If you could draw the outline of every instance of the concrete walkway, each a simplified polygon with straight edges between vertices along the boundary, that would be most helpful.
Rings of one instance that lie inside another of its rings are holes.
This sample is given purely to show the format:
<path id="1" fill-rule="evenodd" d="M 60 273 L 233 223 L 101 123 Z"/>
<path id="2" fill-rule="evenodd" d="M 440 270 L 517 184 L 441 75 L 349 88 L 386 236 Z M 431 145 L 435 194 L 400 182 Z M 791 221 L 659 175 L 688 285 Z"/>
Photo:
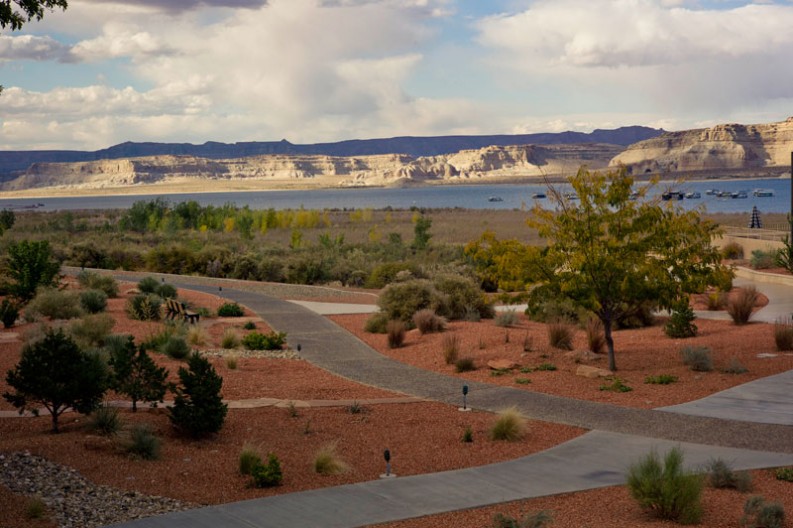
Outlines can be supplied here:
<path id="1" fill-rule="evenodd" d="M 684 449 L 688 465 L 698 466 L 715 456 L 730 461 L 737 470 L 793 464 L 793 405 L 784 405 L 792 399 L 787 376 L 764 384 L 759 379 L 753 389 L 740 389 L 696 410 L 693 405 L 681 411 L 632 409 L 471 382 L 468 403 L 475 408 L 494 412 L 513 404 L 530 418 L 581 426 L 594 431 L 544 452 L 512 461 L 475 468 L 362 483 L 278 496 L 188 511 L 119 525 L 126 527 L 271 527 L 307 526 L 354 527 L 527 498 L 624 483 L 626 465 L 652 449 L 663 451 L 678 444 Z M 246 305 L 276 329 L 287 332 L 291 347 L 301 346 L 301 356 L 325 369 L 358 382 L 456 405 L 460 403 L 462 380 L 415 368 L 384 357 L 347 332 L 303 306 L 250 292 L 224 288 L 222 296 Z M 747 399 L 750 393 L 763 395 L 753 400 L 754 409 L 747 407 L 735 415 L 727 412 L 738 400 Z M 217 288 L 198 285 L 178 277 L 170 281 L 178 286 L 217 294 Z M 775 297 L 793 299 L 793 287 L 774 287 Z M 398 456 L 394 457 L 394 471 L 398 473 Z"/>

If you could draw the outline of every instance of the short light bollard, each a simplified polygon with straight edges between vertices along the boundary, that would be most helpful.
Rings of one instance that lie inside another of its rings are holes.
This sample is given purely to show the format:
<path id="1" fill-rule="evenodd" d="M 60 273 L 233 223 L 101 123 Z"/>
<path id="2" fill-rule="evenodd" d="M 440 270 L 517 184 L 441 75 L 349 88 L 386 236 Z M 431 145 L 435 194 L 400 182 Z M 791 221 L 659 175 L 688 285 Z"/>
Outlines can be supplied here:
<path id="1" fill-rule="evenodd" d="M 470 412 L 472 408 L 468 408 L 466 400 L 469 389 L 468 385 L 466 384 L 467 385 L 463 385 L 462 389 L 463 399 L 463 406 L 457 409 L 460 411 L 463 412 Z"/>
<path id="2" fill-rule="evenodd" d="M 380 475 L 380 479 L 392 478 L 396 477 L 396 474 L 391 472 L 391 466 L 390 462 L 391 458 L 391 454 L 389 449 L 385 449 L 384 453 L 384 457 L 386 464 L 386 473 Z"/>

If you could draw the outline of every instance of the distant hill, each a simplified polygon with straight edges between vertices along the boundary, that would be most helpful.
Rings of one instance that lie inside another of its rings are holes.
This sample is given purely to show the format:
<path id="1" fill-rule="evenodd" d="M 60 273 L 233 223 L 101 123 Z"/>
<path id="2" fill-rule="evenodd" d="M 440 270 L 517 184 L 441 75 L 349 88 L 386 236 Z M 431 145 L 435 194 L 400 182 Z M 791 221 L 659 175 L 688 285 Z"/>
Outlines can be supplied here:
<path id="1" fill-rule="evenodd" d="M 415 157 L 451 154 L 463 150 L 479 149 L 491 146 L 574 144 L 586 144 L 593 143 L 619 145 L 625 147 L 636 142 L 657 137 L 665 131 L 641 126 L 631 126 L 610 130 L 596 130 L 590 133 L 572 132 L 511 135 L 415 137 L 408 136 L 382 139 L 350 140 L 331 143 L 305 144 L 293 144 L 286 140 L 274 142 L 242 142 L 231 144 L 216 142 L 207 142 L 201 145 L 182 143 L 127 142 L 97 151 L 0 151 L 0 180 L 5 180 L 28 169 L 34 163 L 82 162 L 151 156 L 183 155 L 209 159 L 232 159 L 272 154 L 291 155 L 322 155 L 340 157 L 391 154 L 404 154 Z"/>

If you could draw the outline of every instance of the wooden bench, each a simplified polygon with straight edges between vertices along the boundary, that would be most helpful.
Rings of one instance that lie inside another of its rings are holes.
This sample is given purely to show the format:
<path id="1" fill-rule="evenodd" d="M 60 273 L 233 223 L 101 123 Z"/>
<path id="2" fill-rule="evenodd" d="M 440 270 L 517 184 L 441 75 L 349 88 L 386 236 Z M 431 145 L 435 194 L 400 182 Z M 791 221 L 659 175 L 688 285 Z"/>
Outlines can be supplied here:
<path id="1" fill-rule="evenodd" d="M 193 324 L 199 322 L 200 314 L 193 312 L 187 310 L 185 304 L 173 299 L 166 299 L 166 318 L 170 319 L 174 319 L 178 316 L 182 318 L 186 322 Z"/>

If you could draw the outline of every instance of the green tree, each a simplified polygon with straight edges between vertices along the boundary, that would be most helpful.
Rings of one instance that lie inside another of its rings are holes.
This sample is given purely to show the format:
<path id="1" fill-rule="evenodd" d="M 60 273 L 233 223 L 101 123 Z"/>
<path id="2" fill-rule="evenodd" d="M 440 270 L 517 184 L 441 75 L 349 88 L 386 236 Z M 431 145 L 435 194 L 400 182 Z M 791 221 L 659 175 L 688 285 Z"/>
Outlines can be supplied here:
<path id="1" fill-rule="evenodd" d="M 483 288 L 487 291 L 495 291 L 499 289 L 507 291 L 524 291 L 541 277 L 536 266 L 540 261 L 541 248 L 524 244 L 516 239 L 498 240 L 494 232 L 486 230 L 479 239 L 466 244 L 464 251 L 467 258 L 473 263 Z"/>
<path id="2" fill-rule="evenodd" d="M 572 204 L 562 193 L 554 191 L 549 195 L 557 208 L 549 209 L 536 206 L 529 224 L 549 241 L 544 266 L 545 279 L 557 292 L 594 313 L 603 323 L 609 358 L 609 369 L 616 370 L 612 330 L 614 322 L 640 302 L 653 301 L 661 308 L 672 309 L 686 301 L 688 294 L 703 291 L 709 285 L 724 287 L 732 280 L 732 272 L 720 263 L 720 254 L 711 244 L 711 237 L 718 232 L 715 224 L 702 219 L 699 211 L 684 211 L 670 204 L 665 208 L 659 201 L 647 199 L 652 184 L 634 191 L 632 178 L 622 169 L 605 173 L 591 173 L 583 168 L 569 181 L 580 201 Z M 639 193 L 638 199 L 632 199 L 635 191 Z"/>
<path id="3" fill-rule="evenodd" d="M 414 227 L 414 239 L 412 247 L 417 250 L 423 250 L 427 248 L 432 235 L 429 233 L 432 223 L 431 219 L 421 215 L 416 219 Z"/>
<path id="4" fill-rule="evenodd" d="M 181 366 L 178 372 L 180 380 L 180 385 L 172 387 L 175 397 L 174 405 L 169 408 L 170 418 L 174 426 L 179 430 L 193 437 L 200 437 L 220 430 L 224 422 L 227 411 L 227 405 L 223 403 L 220 393 L 222 386 L 222 378 L 216 372 L 208 360 L 197 353 L 192 353 L 188 359 L 188 370 Z"/>
<path id="5" fill-rule="evenodd" d="M 58 418 L 63 412 L 70 408 L 87 415 L 98 407 L 107 388 L 107 369 L 98 356 L 83 352 L 75 342 L 60 329 L 56 330 L 49 329 L 42 339 L 24 347 L 19 363 L 12 369 L 7 371 L 6 382 L 15 391 L 3 393 L 3 397 L 21 412 L 28 410 L 37 415 L 41 404 L 52 416 L 52 433 L 59 433 Z"/>
<path id="6" fill-rule="evenodd" d="M 15 214 L 12 210 L 2 209 L 0 212 L 0 236 L 7 230 L 11 228 L 14 224 L 16 219 Z M 0 87 L 0 93 L 3 91 Z"/>
<path id="7" fill-rule="evenodd" d="M 56 7 L 66 10 L 68 4 L 67 0 L 0 0 L 0 28 L 10 27 L 12 31 L 21 29 L 24 24 L 34 19 L 39 20 L 43 18 L 45 9 L 52 10 Z"/>
<path id="8" fill-rule="evenodd" d="M 32 299 L 38 286 L 56 286 L 59 280 L 60 263 L 56 261 L 48 241 L 31 241 L 23 240 L 18 242 L 11 243 L 8 248 L 6 267 L 6 274 L 11 280 L 8 289 L 9 293 L 24 302 Z"/>
<path id="9" fill-rule="evenodd" d="M 158 367 L 143 347 L 136 347 L 132 336 L 128 336 L 123 344 L 111 350 L 109 362 L 112 369 L 112 386 L 114 390 L 129 397 L 132 402 L 132 411 L 136 413 L 138 401 L 154 403 L 163 401 L 167 387 L 166 381 L 168 373 L 167 369 L 163 367 Z"/>

